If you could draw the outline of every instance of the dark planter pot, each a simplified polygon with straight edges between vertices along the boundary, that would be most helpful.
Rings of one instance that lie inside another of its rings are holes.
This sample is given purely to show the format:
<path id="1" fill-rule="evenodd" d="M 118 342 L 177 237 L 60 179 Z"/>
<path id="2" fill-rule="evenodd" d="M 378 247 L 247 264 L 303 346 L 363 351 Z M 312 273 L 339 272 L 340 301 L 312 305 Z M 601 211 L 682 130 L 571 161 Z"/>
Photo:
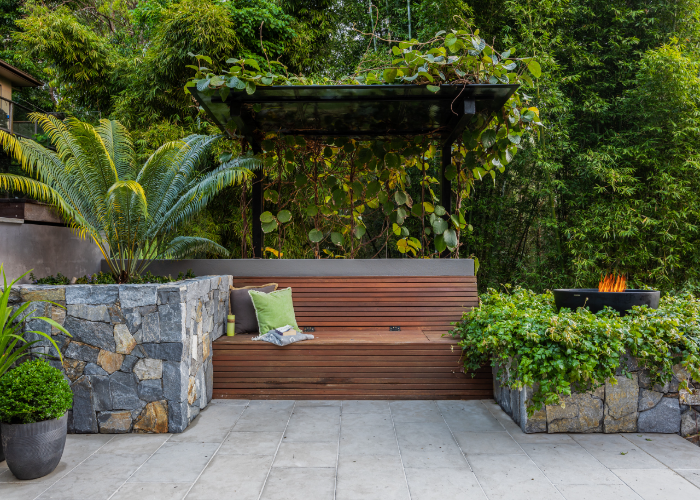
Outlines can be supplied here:
<path id="1" fill-rule="evenodd" d="M 2 433 L 0 428 L 0 462 L 4 461 L 5 459 L 2 446 Z"/>
<path id="2" fill-rule="evenodd" d="M 555 304 L 558 309 L 564 307 L 575 310 L 579 307 L 587 306 L 593 314 L 605 308 L 603 306 L 608 306 L 618 311 L 622 316 L 634 306 L 639 306 L 646 305 L 652 309 L 657 309 L 659 305 L 660 295 L 660 291 L 634 290 L 627 290 L 624 292 L 600 292 L 596 289 L 557 289 L 553 291 L 555 300 Z"/>
<path id="3" fill-rule="evenodd" d="M 52 472 L 59 463 L 63 453 L 67 434 L 67 413 L 62 418 L 27 424 L 0 424 L 3 451 L 10 471 L 19 479 L 27 480 L 42 477 Z"/>

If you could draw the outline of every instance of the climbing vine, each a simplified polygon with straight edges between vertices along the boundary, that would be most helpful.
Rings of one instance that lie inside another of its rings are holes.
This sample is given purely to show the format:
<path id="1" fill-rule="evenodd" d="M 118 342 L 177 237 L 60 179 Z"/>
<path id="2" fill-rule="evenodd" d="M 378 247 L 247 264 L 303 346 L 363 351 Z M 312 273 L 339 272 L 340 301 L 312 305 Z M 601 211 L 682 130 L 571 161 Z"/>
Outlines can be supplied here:
<path id="1" fill-rule="evenodd" d="M 452 146 L 452 163 L 446 170 L 446 178 L 453 183 L 455 205 L 444 206 L 435 188 L 439 183 L 436 172 L 439 161 L 439 134 L 431 134 L 404 139 L 366 141 L 343 137 L 313 139 L 269 134 L 263 140 L 261 157 L 266 180 L 264 196 L 267 210 L 261 215 L 263 231 L 269 236 L 267 252 L 281 259 L 286 235 L 291 231 L 304 232 L 315 257 L 355 257 L 362 248 L 371 247 L 375 255 L 380 255 L 392 239 L 401 253 L 424 257 L 441 254 L 447 250 L 458 256 L 460 232 L 473 230 L 465 219 L 462 201 L 469 196 L 477 181 L 503 173 L 529 134 L 537 134 L 542 126 L 537 108 L 529 105 L 530 96 L 517 90 L 494 116 L 485 111 L 473 115 L 463 133 Z M 364 70 L 361 63 L 356 73 L 336 80 L 290 75 L 281 63 L 264 58 L 229 58 L 227 72 L 218 75 L 208 67 L 214 65 L 208 55 L 192 55 L 198 64 L 189 66 L 196 72 L 186 87 L 226 100 L 235 92 L 255 93 L 259 86 L 286 85 L 378 85 L 391 84 L 424 85 L 430 92 L 439 93 L 442 85 L 513 84 L 534 87 L 533 79 L 541 76 L 540 64 L 531 57 L 516 57 L 514 48 L 499 52 L 479 36 L 478 30 L 439 31 L 430 41 L 394 41 L 380 66 Z M 239 139 L 220 157 L 224 163 L 248 149 L 245 139 Z M 235 122 L 225 126 L 230 137 L 238 137 Z M 240 203 L 246 204 L 245 192 Z"/>

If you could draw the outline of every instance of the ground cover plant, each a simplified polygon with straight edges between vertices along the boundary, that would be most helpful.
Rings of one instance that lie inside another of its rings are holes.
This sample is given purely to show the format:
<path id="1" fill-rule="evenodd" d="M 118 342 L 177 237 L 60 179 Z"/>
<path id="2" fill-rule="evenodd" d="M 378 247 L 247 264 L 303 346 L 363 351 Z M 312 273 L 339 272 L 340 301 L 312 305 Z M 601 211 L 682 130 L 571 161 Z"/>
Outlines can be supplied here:
<path id="1" fill-rule="evenodd" d="M 39 285 L 101 284 L 115 284 L 117 283 L 112 274 L 103 272 L 95 273 L 89 276 L 85 275 L 81 277 L 77 277 L 73 284 L 71 279 L 59 272 L 56 276 L 50 275 L 38 279 L 32 272 L 29 276 L 32 284 Z M 134 275 L 130 276 L 128 283 L 133 284 L 162 283 L 166 283 L 188 279 L 195 278 L 195 275 L 190 268 L 186 273 L 179 272 L 177 277 L 153 275 L 149 270 L 140 275 Z"/>
<path id="2" fill-rule="evenodd" d="M 481 306 L 466 313 L 451 333 L 458 338 L 463 351 L 465 370 L 473 370 L 485 365 L 498 365 L 502 385 L 517 389 L 528 386 L 534 389 L 530 414 L 545 405 L 559 405 L 561 396 L 571 395 L 572 391 L 586 391 L 599 386 L 615 375 L 626 352 L 637 358 L 640 367 L 647 369 L 653 382 L 663 383 L 671 379 L 674 365 L 681 364 L 695 380 L 700 380 L 700 299 L 689 293 L 663 296 L 658 310 L 635 306 L 625 317 L 608 308 L 594 315 L 584 308 L 573 311 L 564 308 L 557 313 L 551 291 L 541 294 L 518 287 L 501 292 L 491 289 L 480 297 Z"/>

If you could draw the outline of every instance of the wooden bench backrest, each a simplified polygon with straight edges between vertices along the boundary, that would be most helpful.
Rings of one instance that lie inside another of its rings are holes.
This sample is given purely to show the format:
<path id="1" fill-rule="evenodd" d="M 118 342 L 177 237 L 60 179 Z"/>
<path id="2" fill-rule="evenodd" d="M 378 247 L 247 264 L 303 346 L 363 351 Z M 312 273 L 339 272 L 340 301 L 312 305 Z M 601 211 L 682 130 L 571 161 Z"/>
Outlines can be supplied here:
<path id="1" fill-rule="evenodd" d="M 300 327 L 314 327 L 316 331 L 349 330 L 387 330 L 398 325 L 402 330 L 415 329 L 434 332 L 445 332 L 451 329 L 451 323 L 459 320 L 466 309 L 470 309 L 478 305 L 476 277 L 451 276 L 416 277 L 404 276 L 381 276 L 372 277 L 233 277 L 233 287 L 260 285 L 273 282 L 278 284 L 278 289 L 291 287 L 297 322 Z"/>

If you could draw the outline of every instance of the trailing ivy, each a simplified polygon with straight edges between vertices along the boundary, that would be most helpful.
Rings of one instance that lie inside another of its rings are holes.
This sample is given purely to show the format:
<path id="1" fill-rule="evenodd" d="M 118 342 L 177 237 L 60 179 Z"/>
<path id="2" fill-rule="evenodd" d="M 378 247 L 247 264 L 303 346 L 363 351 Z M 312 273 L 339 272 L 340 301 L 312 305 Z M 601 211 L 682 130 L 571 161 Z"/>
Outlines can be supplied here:
<path id="1" fill-rule="evenodd" d="M 694 380 L 700 380 L 700 299 L 690 294 L 663 297 L 657 310 L 637 306 L 624 318 L 610 308 L 593 315 L 586 309 L 557 311 L 551 292 L 540 294 L 521 288 L 516 288 L 510 292 L 503 293 L 490 289 L 480 297 L 481 306 L 465 313 L 452 332 L 459 340 L 463 350 L 465 370 L 473 370 L 488 364 L 499 367 L 498 376 L 504 386 L 517 389 L 527 386 L 533 387 L 532 403 L 528 410 L 530 416 L 544 405 L 559 405 L 562 396 L 571 395 L 572 391 L 585 391 L 599 386 L 615 376 L 625 351 L 637 358 L 640 367 L 648 370 L 652 383 L 663 383 L 671 379 L 674 365 L 681 364 Z"/>

